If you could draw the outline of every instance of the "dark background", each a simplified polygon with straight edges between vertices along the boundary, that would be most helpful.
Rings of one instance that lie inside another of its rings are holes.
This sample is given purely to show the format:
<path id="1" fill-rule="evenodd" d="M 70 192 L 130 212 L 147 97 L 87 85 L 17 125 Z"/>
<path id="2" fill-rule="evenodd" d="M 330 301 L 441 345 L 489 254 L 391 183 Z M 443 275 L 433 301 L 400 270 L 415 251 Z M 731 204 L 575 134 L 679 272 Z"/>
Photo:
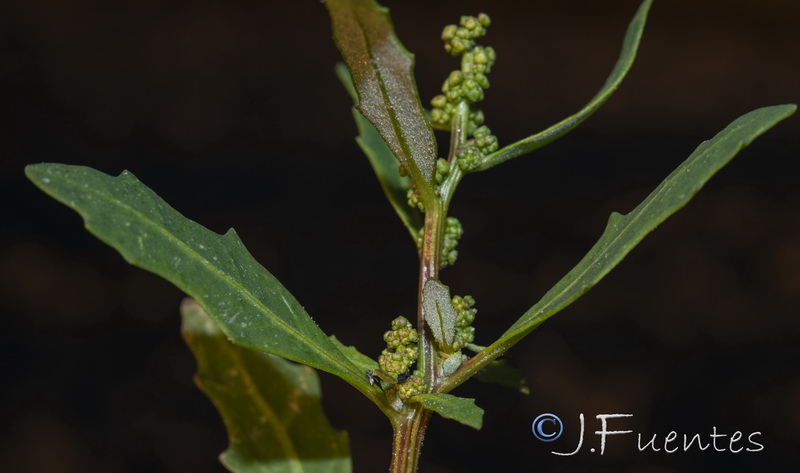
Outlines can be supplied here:
<path id="1" fill-rule="evenodd" d="M 161 279 L 125 264 L 117 254 L 84 231 L 79 217 L 34 188 L 23 176 L 24 164 L 48 161 L 90 165 L 113 175 L 127 168 L 187 216 L 219 232 L 235 227 L 253 254 L 294 293 L 324 330 L 376 357 L 391 318 L 414 313 L 416 259 L 413 247 L 354 142 L 349 100 L 332 73 L 337 58 L 324 6 L 318 2 L 13 0 L 0 6 L 0 115 L 0 208 L 4 217 L 0 231 L 0 364 L 0 472 L 221 472 L 216 457 L 228 442 L 214 408 L 191 383 L 195 363 L 180 337 L 177 307 L 183 295 Z M 511 350 L 508 357 L 531 380 L 530 396 L 473 381 L 455 393 L 473 397 L 487 412 L 481 432 L 434 417 L 424 444 L 422 472 L 547 471 L 675 472 L 680 471 L 795 471 L 800 465 L 800 189 L 798 185 L 798 118 L 794 116 L 755 142 L 715 177 L 689 206 L 660 227 L 595 289 Z M 615 96 L 576 132 L 532 155 L 465 179 L 451 209 L 466 229 L 458 265 L 442 274 L 455 293 L 474 295 L 478 302 L 477 343 L 490 343 L 571 267 L 599 236 L 611 211 L 628 212 L 696 147 L 738 116 L 756 107 L 799 101 L 800 4 L 793 1 L 656 1 L 634 69 Z M 389 2 L 398 35 L 417 58 L 418 85 L 423 97 L 433 97 L 456 61 L 441 50 L 440 29 L 463 14 L 489 13 L 494 21 L 485 42 L 499 51 L 483 110 L 502 145 L 542 129 L 579 109 L 599 88 L 614 63 L 625 28 L 638 5 L 635 0 L 569 2 Z M 322 373 L 325 406 L 334 425 L 350 432 L 356 472 L 387 470 L 391 430 L 376 408 L 340 380 Z M 610 426 L 651 435 L 711 433 L 761 432 L 762 452 L 638 452 L 634 435 L 610 438 L 604 457 L 587 450 L 597 446 L 595 414 L 630 413 L 635 417 Z M 568 428 L 561 440 L 546 446 L 531 437 L 530 422 L 542 411 L 559 414 Z M 548 452 L 574 450 L 580 412 L 587 417 L 584 452 L 561 459 Z"/>

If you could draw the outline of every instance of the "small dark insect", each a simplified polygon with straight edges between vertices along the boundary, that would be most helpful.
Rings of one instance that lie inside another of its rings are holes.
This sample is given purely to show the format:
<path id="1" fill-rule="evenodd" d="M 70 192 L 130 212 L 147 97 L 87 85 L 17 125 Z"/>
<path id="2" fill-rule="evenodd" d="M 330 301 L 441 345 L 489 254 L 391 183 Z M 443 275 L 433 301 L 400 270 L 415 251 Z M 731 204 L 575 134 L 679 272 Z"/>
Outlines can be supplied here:
<path id="1" fill-rule="evenodd" d="M 411 376 L 411 371 L 408 371 L 408 372 L 398 375 L 397 379 L 397 383 L 400 384 L 406 382 Z"/>
<path id="2" fill-rule="evenodd" d="M 370 385 L 376 385 L 380 386 L 380 378 L 376 375 L 374 374 L 372 370 L 366 370 L 365 373 L 367 377 L 368 381 Z"/>

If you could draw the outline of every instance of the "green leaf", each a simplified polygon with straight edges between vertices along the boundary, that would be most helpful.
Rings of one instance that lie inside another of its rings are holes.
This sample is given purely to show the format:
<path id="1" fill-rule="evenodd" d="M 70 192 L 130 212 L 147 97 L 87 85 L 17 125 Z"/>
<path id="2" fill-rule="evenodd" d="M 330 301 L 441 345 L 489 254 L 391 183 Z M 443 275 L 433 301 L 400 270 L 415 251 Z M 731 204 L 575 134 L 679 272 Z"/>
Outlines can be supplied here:
<path id="1" fill-rule="evenodd" d="M 518 390 L 522 394 L 530 394 L 530 389 L 527 382 L 520 371 L 512 366 L 505 360 L 494 360 L 485 366 L 481 371 L 476 374 L 475 378 L 482 382 L 497 384 L 503 386 Z"/>
<path id="2" fill-rule="evenodd" d="M 575 128 L 595 112 L 606 102 L 621 83 L 631 67 L 636 55 L 652 0 L 643 1 L 631 22 L 624 38 L 621 54 L 609 77 L 599 91 L 582 110 L 543 131 L 509 145 L 485 157 L 482 164 L 477 170 L 484 170 L 511 159 L 538 149 L 563 136 Z"/>
<path id="3" fill-rule="evenodd" d="M 423 288 L 422 302 L 423 316 L 429 326 L 434 337 L 438 343 L 440 349 L 447 351 L 452 351 L 451 347 L 454 343 L 455 339 L 457 313 L 452 305 L 449 288 L 445 286 L 433 279 L 428 279 Z"/>
<path id="4" fill-rule="evenodd" d="M 316 372 L 310 367 L 295 364 L 276 356 L 258 352 L 232 344 L 211 318 L 192 299 L 186 299 L 181 306 L 183 336 L 194 354 L 198 364 L 197 384 L 212 401 L 221 415 L 228 431 L 229 447 L 219 458 L 230 471 L 238 473 L 347 473 L 352 471 L 347 434 L 333 429 L 322 411 L 320 384 Z"/>
<path id="5" fill-rule="evenodd" d="M 380 6 L 373 0 L 326 0 L 326 5 L 331 17 L 335 42 L 347 66 L 359 98 L 358 109 L 376 128 L 397 159 L 406 166 L 424 201 L 432 200 L 433 186 L 432 182 L 437 154 L 436 144 L 431 125 L 425 116 L 419 98 L 413 76 L 413 55 L 406 50 L 395 35 L 387 9 Z"/>
<path id="6" fill-rule="evenodd" d="M 288 291 L 252 257 L 234 231 L 219 235 L 184 217 L 128 172 L 113 177 L 87 167 L 56 164 L 40 164 L 26 167 L 26 174 L 36 185 L 56 199 L 77 211 L 84 218 L 86 228 L 101 240 L 118 250 L 128 262 L 163 277 L 194 298 L 211 316 L 237 345 L 269 353 L 312 366 L 339 376 L 378 402 L 382 393 L 376 388 L 370 387 L 363 374 L 340 352 Z"/>
<path id="7" fill-rule="evenodd" d="M 387 198 L 415 241 L 419 235 L 423 222 L 421 213 L 408 205 L 407 193 L 410 188 L 410 180 L 406 177 L 400 175 L 398 162 L 374 126 L 354 107 L 352 112 L 359 132 L 356 142 L 368 158 L 373 169 Z M 347 69 L 343 64 L 339 63 L 336 68 L 337 75 L 356 103 L 358 99 Z"/>
<path id="8" fill-rule="evenodd" d="M 412 400 L 420 403 L 426 408 L 438 413 L 443 417 L 457 421 L 463 424 L 478 430 L 482 427 L 482 420 L 484 411 L 474 403 L 474 399 L 457 397 L 449 394 L 435 393 L 421 394 L 413 397 Z"/>
<path id="9" fill-rule="evenodd" d="M 686 204 L 716 172 L 729 162 L 734 156 L 756 138 L 779 122 L 795 112 L 796 105 L 780 105 L 754 110 L 740 117 L 710 140 L 704 142 L 640 204 L 628 214 L 613 213 L 602 236 L 583 259 L 492 345 L 485 350 L 487 354 L 496 355 L 511 346 L 549 317 L 563 309 L 596 284 L 613 268 L 650 232 L 659 224 Z"/>
<path id="10" fill-rule="evenodd" d="M 366 371 L 373 371 L 379 369 L 379 363 L 366 355 L 365 355 L 360 352 L 353 346 L 349 346 L 345 345 L 332 334 L 329 339 L 336 345 L 340 352 L 344 354 L 351 362 L 355 366 L 366 376 Z"/>

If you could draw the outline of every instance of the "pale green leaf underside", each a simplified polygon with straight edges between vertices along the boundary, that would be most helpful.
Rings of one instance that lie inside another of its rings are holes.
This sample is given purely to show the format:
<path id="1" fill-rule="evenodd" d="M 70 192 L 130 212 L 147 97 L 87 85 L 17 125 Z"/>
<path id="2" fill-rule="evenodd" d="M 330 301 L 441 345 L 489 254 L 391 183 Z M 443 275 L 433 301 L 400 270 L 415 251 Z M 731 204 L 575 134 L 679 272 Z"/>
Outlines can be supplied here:
<path id="1" fill-rule="evenodd" d="M 636 55 L 652 0 L 644 0 L 631 22 L 624 38 L 621 54 L 611 73 L 600 90 L 582 110 L 543 131 L 506 146 L 485 157 L 482 164 L 477 170 L 484 170 L 511 159 L 538 149 L 563 136 L 575 128 L 601 107 L 619 86 L 631 67 Z"/>
<path id="2" fill-rule="evenodd" d="M 710 140 L 704 142 L 640 204 L 632 211 L 625 215 L 613 213 L 601 237 L 582 260 L 492 345 L 487 348 L 487 353 L 499 353 L 511 346 L 545 320 L 571 303 L 592 287 L 614 267 L 650 232 L 659 224 L 686 204 L 714 174 L 731 160 L 736 154 L 760 135 L 796 111 L 796 105 L 779 105 L 754 110 L 737 119 Z"/>
<path id="3" fill-rule="evenodd" d="M 457 313 L 451 303 L 450 291 L 448 287 L 443 285 L 434 279 L 428 279 L 423 288 L 422 302 L 423 316 L 440 348 L 449 351 L 453 344 L 455 337 Z"/>
<path id="4" fill-rule="evenodd" d="M 386 196 L 397 214 L 415 241 L 419 235 L 423 222 L 421 213 L 408 205 L 407 193 L 410 188 L 410 179 L 399 174 L 399 163 L 375 128 L 357 109 L 353 107 L 353 114 L 359 134 L 356 140 L 358 145 L 368 158 Z M 356 103 L 358 99 L 347 69 L 343 64 L 339 63 L 336 68 L 337 75 Z"/>
<path id="5" fill-rule="evenodd" d="M 292 363 L 274 355 L 258 352 L 232 344 L 211 318 L 192 299 L 186 299 L 181 307 L 183 336 L 194 354 L 198 365 L 197 384 L 212 401 L 222 417 L 228 431 L 229 447 L 219 458 L 230 471 L 237 473 L 348 473 L 352 471 L 347 434 L 333 429 L 322 411 L 320 386 L 318 376 L 312 368 Z"/>
<path id="6" fill-rule="evenodd" d="M 372 0 L 327 0 L 325 3 L 331 17 L 335 42 L 347 66 L 359 98 L 358 109 L 376 128 L 397 159 L 408 167 L 411 177 L 417 182 L 421 193 L 427 193 L 430 189 L 437 153 L 435 140 L 431 126 L 424 114 L 413 77 L 413 57 L 402 45 L 395 35 L 387 10 Z"/>
<path id="7" fill-rule="evenodd" d="M 474 403 L 474 399 L 457 397 L 449 394 L 434 393 L 416 395 L 412 400 L 418 402 L 428 409 L 432 410 L 445 418 L 455 420 L 465 425 L 479 430 L 482 426 L 483 415 L 484 411 Z"/>
<path id="8" fill-rule="evenodd" d="M 232 229 L 222 236 L 184 217 L 126 170 L 116 178 L 86 167 L 57 164 L 41 164 L 26 167 L 26 174 L 36 185 L 56 199 L 77 211 L 84 218 L 86 228 L 101 240 L 118 250 L 128 262 L 163 277 L 194 298 L 214 319 L 233 342 L 244 347 L 273 354 L 318 368 L 339 376 L 366 393 L 374 391 L 360 372 L 334 345 L 281 283 L 253 258 Z"/>

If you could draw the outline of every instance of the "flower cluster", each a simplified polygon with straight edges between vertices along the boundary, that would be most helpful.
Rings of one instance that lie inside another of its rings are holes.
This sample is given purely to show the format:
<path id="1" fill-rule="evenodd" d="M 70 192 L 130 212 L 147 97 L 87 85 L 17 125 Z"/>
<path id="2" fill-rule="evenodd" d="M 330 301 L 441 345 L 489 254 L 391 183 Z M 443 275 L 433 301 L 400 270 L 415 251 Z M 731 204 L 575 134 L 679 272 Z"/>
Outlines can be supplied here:
<path id="1" fill-rule="evenodd" d="M 497 150 L 498 144 L 496 136 L 492 135 L 488 127 L 484 126 L 480 126 L 472 132 L 472 138 L 468 140 L 463 146 L 459 147 L 456 151 L 457 162 L 462 171 L 467 172 L 474 170 L 480 166 L 483 157 Z"/>
<path id="2" fill-rule="evenodd" d="M 422 372 L 415 369 L 414 373 L 403 382 L 396 385 L 397 391 L 397 395 L 401 400 L 406 401 L 412 397 L 423 392 L 424 384 L 424 376 Z"/>
<path id="3" fill-rule="evenodd" d="M 463 234 L 463 229 L 462 225 L 458 219 L 454 217 L 447 217 L 444 228 L 442 244 L 442 250 L 440 264 L 440 268 L 454 265 L 458 256 L 458 252 L 456 249 L 459 241 Z"/>
<path id="4" fill-rule="evenodd" d="M 407 192 L 406 196 L 408 200 L 408 205 L 412 208 L 417 208 L 421 212 L 425 213 L 425 208 L 424 204 L 417 191 L 415 184 L 411 181 L 410 187 Z"/>
<path id="5" fill-rule="evenodd" d="M 489 86 L 488 74 L 496 59 L 494 48 L 475 45 L 475 41 L 486 34 L 486 29 L 490 23 L 489 17 L 483 13 L 477 17 L 467 16 L 461 17 L 460 26 L 448 25 L 442 33 L 446 51 L 455 56 L 461 56 L 461 69 L 453 71 L 444 82 L 442 89 L 443 94 L 435 97 L 432 101 L 433 109 L 431 113 L 434 123 L 444 126 L 449 126 L 456 107 L 464 100 L 471 105 L 484 99 L 484 92 Z M 478 126 L 483 123 L 482 112 L 472 112 L 469 120 Z"/>
<path id="6" fill-rule="evenodd" d="M 384 333 L 384 339 L 387 344 L 387 348 L 383 350 L 378 360 L 381 369 L 392 376 L 397 377 L 407 372 L 416 361 L 418 354 L 417 341 L 418 343 L 418 332 L 405 317 L 400 316 L 393 320 L 391 326 L 391 330 Z"/>
<path id="7" fill-rule="evenodd" d="M 467 16 L 461 17 L 460 26 L 450 25 L 445 28 L 442 34 L 446 51 L 456 56 L 461 56 L 461 68 L 452 72 L 445 81 L 442 87 L 442 94 L 433 98 L 431 116 L 434 124 L 443 127 L 450 127 L 459 104 L 465 101 L 469 108 L 467 123 L 467 136 L 472 137 L 456 150 L 457 162 L 462 171 L 467 172 L 474 170 L 480 166 L 482 157 L 497 150 L 497 139 L 484 124 L 484 114 L 472 106 L 484 98 L 484 90 L 490 86 L 487 76 L 496 60 L 494 48 L 477 45 L 476 40 L 484 36 L 490 23 L 489 17 L 482 13 L 477 17 Z"/>
<path id="8" fill-rule="evenodd" d="M 468 344 L 473 342 L 475 330 L 472 324 L 474 322 L 477 311 L 474 307 L 476 301 L 470 296 L 454 296 L 452 299 L 452 304 L 457 314 L 457 318 L 455 323 L 456 331 L 455 339 L 452 347 L 453 351 L 457 351 L 463 348 Z"/>

